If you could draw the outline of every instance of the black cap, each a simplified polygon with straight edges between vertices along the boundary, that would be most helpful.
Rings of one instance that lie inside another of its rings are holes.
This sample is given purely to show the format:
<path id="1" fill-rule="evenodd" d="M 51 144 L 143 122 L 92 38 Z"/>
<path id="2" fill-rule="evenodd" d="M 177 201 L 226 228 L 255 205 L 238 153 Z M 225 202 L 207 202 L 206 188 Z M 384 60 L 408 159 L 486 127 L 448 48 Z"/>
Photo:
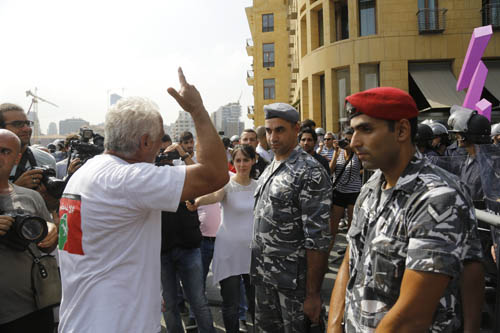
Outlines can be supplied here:
<path id="1" fill-rule="evenodd" d="M 299 121 L 299 115 L 296 109 L 290 105 L 285 103 L 272 103 L 274 104 L 265 105 L 264 108 L 265 115 L 265 119 L 280 118 L 286 120 L 290 122 L 295 123 Z"/>

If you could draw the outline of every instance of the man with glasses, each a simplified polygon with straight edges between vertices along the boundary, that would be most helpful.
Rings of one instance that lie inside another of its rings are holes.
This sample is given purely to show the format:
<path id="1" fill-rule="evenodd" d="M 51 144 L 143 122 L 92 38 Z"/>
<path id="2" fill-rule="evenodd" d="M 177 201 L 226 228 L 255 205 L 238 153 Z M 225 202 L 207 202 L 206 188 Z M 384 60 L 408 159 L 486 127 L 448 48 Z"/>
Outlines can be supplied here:
<path id="1" fill-rule="evenodd" d="M 32 131 L 33 121 L 27 119 L 25 112 L 20 106 L 9 103 L 4 103 L 0 105 L 0 127 L 9 130 L 17 135 L 21 142 L 22 147 L 21 150 L 22 157 L 18 165 L 13 168 L 10 176 L 9 181 L 19 186 L 35 190 L 41 194 L 50 210 L 54 210 L 57 206 L 57 200 L 48 194 L 43 184 L 41 184 L 42 176 L 42 170 L 31 170 L 35 167 L 47 166 L 55 170 L 56 166 L 55 158 L 50 154 L 38 149 L 29 147 Z"/>
<path id="2" fill-rule="evenodd" d="M 324 140 L 324 144 L 322 148 L 323 149 L 320 149 L 318 153 L 322 156 L 324 157 L 330 162 L 337 148 L 335 145 L 337 140 L 336 135 L 331 132 L 327 132 L 325 135 Z"/>

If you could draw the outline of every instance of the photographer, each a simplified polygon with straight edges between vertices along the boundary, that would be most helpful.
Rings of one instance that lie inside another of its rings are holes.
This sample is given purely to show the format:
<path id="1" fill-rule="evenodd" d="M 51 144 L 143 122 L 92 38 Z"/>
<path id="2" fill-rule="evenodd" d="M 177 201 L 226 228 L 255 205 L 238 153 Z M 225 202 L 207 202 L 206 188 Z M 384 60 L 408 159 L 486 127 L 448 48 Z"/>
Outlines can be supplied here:
<path id="1" fill-rule="evenodd" d="M 361 178 L 362 167 L 360 161 L 355 153 L 350 146 L 350 143 L 354 132 L 352 128 L 346 128 L 343 132 L 343 139 L 338 142 L 340 149 L 336 150 L 330 162 L 330 169 L 334 177 L 333 196 L 331 227 L 332 234 L 336 234 L 342 216 L 348 222 L 339 226 L 342 227 L 350 227 L 353 214 L 353 208 L 362 185 Z M 346 208 L 348 213 L 347 219 L 344 215 Z"/>
<path id="2" fill-rule="evenodd" d="M 68 166 L 69 155 L 66 158 L 56 163 L 56 177 L 60 179 L 64 179 L 68 174 L 70 175 L 74 173 L 81 166 L 80 159 L 76 158 L 72 159 Z M 70 134 L 65 138 L 64 145 L 64 151 L 69 153 L 71 146 L 71 141 L 79 141 L 79 136 L 75 134 Z"/>
<path id="3" fill-rule="evenodd" d="M 44 232 L 36 240 L 44 238 L 35 245 L 29 248 L 38 255 L 39 250 L 49 253 L 55 248 L 57 238 L 57 227 L 52 223 L 48 222 L 51 218 L 49 213 L 39 193 L 8 182 L 11 170 L 20 158 L 21 142 L 15 134 L 5 129 L 0 129 L 0 264 L 0 332 L 53 332 L 53 318 L 52 307 L 37 308 L 35 300 L 31 278 L 34 259 L 27 247 L 28 242 L 23 238 L 24 232 L 20 236 L 18 231 L 23 232 L 30 219 L 42 224 L 38 225 L 48 233 L 43 238 Z"/>
<path id="4" fill-rule="evenodd" d="M 47 167 L 55 170 L 56 164 L 54 157 L 50 154 L 38 149 L 29 147 L 32 131 L 33 122 L 28 119 L 23 109 L 17 105 L 8 103 L 0 104 L 0 127 L 8 130 L 17 135 L 20 140 L 22 145 L 21 152 L 22 156 L 17 166 L 12 169 L 9 180 L 16 185 L 35 190 L 40 193 L 50 211 L 57 209 L 59 199 L 48 193 L 47 189 L 42 181 L 44 177 L 43 170 L 33 168 L 40 167 Z"/>
<path id="5" fill-rule="evenodd" d="M 162 118 L 155 103 L 140 97 L 121 98 L 106 114 L 105 127 L 105 152 L 84 164 L 70 179 L 61 200 L 61 231 L 59 247 L 63 294 L 60 310 L 59 332 L 156 332 L 160 331 L 161 283 L 160 259 L 161 241 L 161 211 L 176 211 L 180 202 L 218 190 L 229 180 L 223 147 L 196 88 L 188 83 L 179 68 L 180 92 L 169 87 L 168 92 L 173 96 L 183 109 L 190 113 L 199 136 L 198 163 L 191 166 L 159 167 L 152 165 L 165 138 Z"/>
<path id="6" fill-rule="evenodd" d="M 180 133 L 179 139 L 179 143 L 176 143 L 168 147 L 165 151 L 168 152 L 172 152 L 176 151 L 178 153 L 178 157 L 174 158 L 173 165 L 192 165 L 196 163 L 196 160 L 194 150 L 194 137 L 192 133 L 188 131 Z"/>

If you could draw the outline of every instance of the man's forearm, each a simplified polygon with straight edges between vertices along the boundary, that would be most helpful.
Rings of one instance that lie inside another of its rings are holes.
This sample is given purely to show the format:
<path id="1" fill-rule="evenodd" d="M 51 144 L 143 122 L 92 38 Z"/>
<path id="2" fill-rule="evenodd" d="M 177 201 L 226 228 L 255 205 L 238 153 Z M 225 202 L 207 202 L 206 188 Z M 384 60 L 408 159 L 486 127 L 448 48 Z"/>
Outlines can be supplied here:
<path id="1" fill-rule="evenodd" d="M 464 332 L 479 332 L 481 321 L 481 312 L 484 296 L 484 269 L 481 262 L 473 261 L 464 263 L 464 268 L 460 282 L 464 317 Z"/>
<path id="2" fill-rule="evenodd" d="M 328 253 L 317 250 L 306 250 L 307 256 L 307 267 L 306 290 L 306 295 L 312 295 L 319 294 L 325 273 L 326 273 L 327 265 Z"/>
<path id="3" fill-rule="evenodd" d="M 342 332 L 341 324 L 343 320 L 345 305 L 345 299 L 346 289 L 349 278 L 349 247 L 347 247 L 345 255 L 343 261 L 339 269 L 332 292 L 330 300 L 330 307 L 329 311 L 328 320 L 327 332 L 330 333 Z"/>
<path id="4" fill-rule="evenodd" d="M 216 174 L 222 170 L 227 170 L 226 156 L 223 144 L 216 130 L 211 121 L 207 111 L 204 109 L 191 113 L 194 122 L 197 135 L 197 163 L 205 166 L 208 161 L 212 169 Z"/>

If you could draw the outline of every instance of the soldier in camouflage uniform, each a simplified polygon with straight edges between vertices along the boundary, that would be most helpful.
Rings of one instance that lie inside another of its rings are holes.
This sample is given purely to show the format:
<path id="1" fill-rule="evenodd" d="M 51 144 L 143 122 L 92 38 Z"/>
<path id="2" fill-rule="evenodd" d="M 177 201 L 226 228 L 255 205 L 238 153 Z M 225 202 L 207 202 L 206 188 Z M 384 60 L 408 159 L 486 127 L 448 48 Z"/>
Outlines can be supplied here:
<path id="1" fill-rule="evenodd" d="M 265 106 L 267 138 L 275 154 L 274 160 L 261 176 L 255 193 L 254 220 L 254 236 L 252 244 L 252 265 L 251 272 L 256 291 L 256 305 L 255 326 L 257 332 L 306 332 L 306 322 L 319 323 L 322 306 L 319 294 L 322 282 L 327 266 L 327 251 L 331 238 L 329 223 L 332 188 L 331 182 L 324 168 L 311 156 L 297 146 L 297 135 L 299 128 L 297 111 L 289 105 L 280 103 Z"/>
<path id="2" fill-rule="evenodd" d="M 352 225 L 348 232 L 349 247 L 341 267 L 332 293 L 328 332 L 342 332 L 341 321 L 345 323 L 344 332 L 394 332 L 407 331 L 454 332 L 461 328 L 460 280 L 464 261 L 469 260 L 481 261 L 482 256 L 472 202 L 466 188 L 459 181 L 457 177 L 432 164 L 415 149 L 413 142 L 418 112 L 414 100 L 406 93 L 396 88 L 375 88 L 348 97 L 346 105 L 351 112 L 351 125 L 355 130 L 351 144 L 366 169 L 379 169 L 363 187 L 356 203 Z"/>

